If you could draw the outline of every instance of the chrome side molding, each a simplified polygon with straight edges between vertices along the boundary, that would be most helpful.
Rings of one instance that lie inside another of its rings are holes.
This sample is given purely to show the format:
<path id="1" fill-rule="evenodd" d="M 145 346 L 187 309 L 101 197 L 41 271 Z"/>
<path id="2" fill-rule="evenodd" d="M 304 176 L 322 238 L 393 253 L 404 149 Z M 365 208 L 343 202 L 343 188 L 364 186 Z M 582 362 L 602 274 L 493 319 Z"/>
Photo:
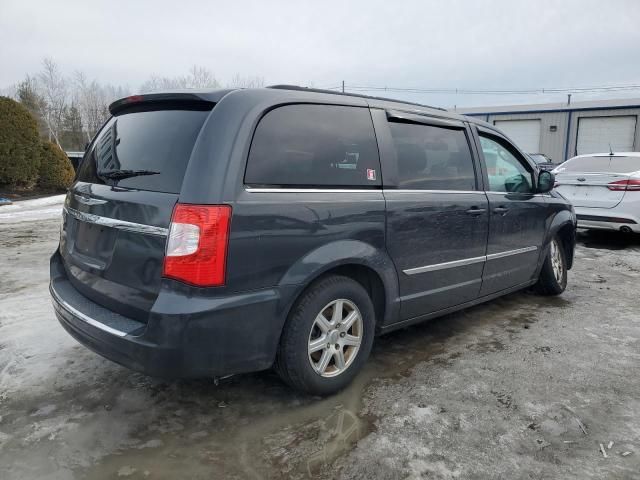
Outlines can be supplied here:
<path id="1" fill-rule="evenodd" d="M 300 188 L 260 187 L 250 187 L 246 186 L 245 191 L 252 193 L 361 193 L 381 193 L 383 189 L 377 188 L 368 188 L 354 189 L 344 188 L 340 189 L 320 188 Z"/>
<path id="2" fill-rule="evenodd" d="M 486 261 L 486 256 L 479 256 L 481 257 L 476 257 L 447 262 L 403 270 L 403 273 L 410 275 L 429 272 L 434 271 L 462 266 L 469 265 L 477 263 L 482 263 Z"/>
<path id="3" fill-rule="evenodd" d="M 403 273 L 407 275 L 412 275 L 440 270 L 481 263 L 506 257 L 525 253 L 537 250 L 537 246 L 526 247 L 502 252 L 476 257 L 447 262 L 403 270 Z"/>
<path id="4" fill-rule="evenodd" d="M 361 193 L 389 193 L 432 194 L 473 194 L 484 195 L 485 191 L 473 190 L 429 190 L 407 189 L 363 188 L 306 188 L 294 187 L 290 188 L 274 187 L 255 187 L 245 186 L 245 191 L 251 193 Z"/>
<path id="5" fill-rule="evenodd" d="M 490 254 L 486 256 L 487 260 L 492 260 L 501 258 L 513 255 L 516 255 L 533 251 L 537 250 L 539 248 L 536 246 L 526 247 L 522 248 L 498 253 Z"/>

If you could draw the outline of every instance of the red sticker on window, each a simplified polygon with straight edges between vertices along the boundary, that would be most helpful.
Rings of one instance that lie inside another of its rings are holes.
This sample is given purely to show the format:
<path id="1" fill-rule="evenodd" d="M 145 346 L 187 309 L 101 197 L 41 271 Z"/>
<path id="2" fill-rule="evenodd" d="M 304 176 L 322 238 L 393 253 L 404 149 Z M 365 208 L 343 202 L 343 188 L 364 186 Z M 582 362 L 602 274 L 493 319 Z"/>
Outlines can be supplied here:
<path id="1" fill-rule="evenodd" d="M 367 180 L 374 181 L 376 180 L 376 171 L 373 169 L 367 169 L 366 174 L 367 172 Z"/>

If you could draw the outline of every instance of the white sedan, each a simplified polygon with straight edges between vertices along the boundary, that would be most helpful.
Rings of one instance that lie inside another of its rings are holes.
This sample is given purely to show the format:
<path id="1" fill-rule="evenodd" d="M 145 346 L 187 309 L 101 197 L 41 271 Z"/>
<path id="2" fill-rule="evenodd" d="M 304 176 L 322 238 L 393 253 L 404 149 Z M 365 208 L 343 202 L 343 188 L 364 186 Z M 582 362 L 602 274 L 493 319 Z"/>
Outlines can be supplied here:
<path id="1" fill-rule="evenodd" d="M 614 230 L 640 233 L 640 152 L 627 152 L 623 153 L 609 153 L 582 155 L 571 158 L 553 170 L 556 177 L 556 190 L 573 203 L 576 212 L 578 223 L 578 228 Z"/>

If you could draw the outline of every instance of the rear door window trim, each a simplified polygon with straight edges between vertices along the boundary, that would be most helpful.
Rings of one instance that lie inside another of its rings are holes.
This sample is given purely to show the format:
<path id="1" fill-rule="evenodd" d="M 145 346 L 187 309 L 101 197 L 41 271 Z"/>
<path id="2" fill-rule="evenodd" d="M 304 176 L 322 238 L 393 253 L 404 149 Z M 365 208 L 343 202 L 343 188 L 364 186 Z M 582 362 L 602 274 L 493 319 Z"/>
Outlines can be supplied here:
<path id="1" fill-rule="evenodd" d="M 385 170 L 384 164 L 388 162 L 393 162 L 395 177 L 393 184 L 391 185 L 385 181 L 385 188 L 392 187 L 396 187 L 393 191 L 452 192 L 475 192 L 482 191 L 484 182 L 482 172 L 479 168 L 479 159 L 477 156 L 473 134 L 466 122 L 435 117 L 391 110 L 385 110 L 386 122 L 386 126 L 391 147 L 393 151 L 393 158 L 385 158 L 381 153 L 381 162 L 383 170 Z M 391 123 L 410 124 L 459 131 L 464 133 L 473 171 L 474 179 L 474 186 L 475 190 L 429 189 L 417 189 L 397 188 L 401 185 L 398 176 L 398 161 L 395 142 L 391 132 Z M 377 136 L 380 125 L 374 121 Z"/>

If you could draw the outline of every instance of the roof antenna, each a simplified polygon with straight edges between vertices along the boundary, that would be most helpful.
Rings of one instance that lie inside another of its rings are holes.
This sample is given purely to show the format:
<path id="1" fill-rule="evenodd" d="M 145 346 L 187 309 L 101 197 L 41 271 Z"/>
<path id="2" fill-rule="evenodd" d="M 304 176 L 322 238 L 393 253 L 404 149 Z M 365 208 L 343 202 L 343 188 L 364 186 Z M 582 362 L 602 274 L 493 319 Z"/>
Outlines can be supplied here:
<path id="1" fill-rule="evenodd" d="M 613 149 L 611 143 L 609 143 L 610 151 L 609 155 L 611 156 L 615 156 L 614 155 Z"/>

